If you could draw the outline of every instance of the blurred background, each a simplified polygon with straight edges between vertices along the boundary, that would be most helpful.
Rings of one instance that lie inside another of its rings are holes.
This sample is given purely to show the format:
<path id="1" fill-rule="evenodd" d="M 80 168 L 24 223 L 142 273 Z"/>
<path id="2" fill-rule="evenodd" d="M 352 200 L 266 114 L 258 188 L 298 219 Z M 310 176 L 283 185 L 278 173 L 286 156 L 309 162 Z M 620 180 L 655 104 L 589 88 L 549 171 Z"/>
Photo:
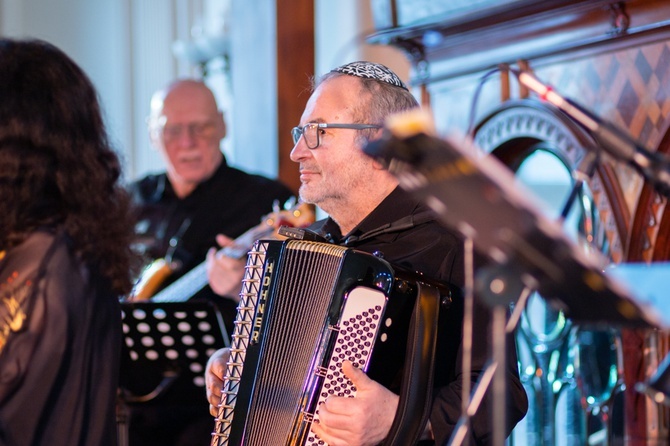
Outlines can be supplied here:
<path id="1" fill-rule="evenodd" d="M 282 140 L 290 144 L 289 129 L 278 130 L 277 84 L 274 80 L 277 69 L 277 13 L 275 1 L 234 2 L 230 0 L 95 0 L 0 0 L 0 34 L 5 36 L 41 38 L 59 46 L 84 68 L 99 91 L 111 136 L 124 160 L 128 182 L 163 166 L 158 153 L 150 148 L 145 122 L 152 93 L 177 76 L 202 76 L 216 93 L 228 124 L 228 135 L 223 144 L 229 162 L 244 169 L 276 177 L 278 173 L 277 144 Z M 292 63 L 283 68 L 306 86 L 308 77 L 349 61 L 368 58 L 387 64 L 408 80 L 409 63 L 399 50 L 386 46 L 366 45 L 364 37 L 373 31 L 370 2 L 357 0 L 328 1 L 328 0 L 281 2 L 284 16 L 280 24 L 290 30 L 296 25 L 290 21 L 292 15 L 303 17 L 313 11 L 313 39 L 306 33 L 305 44 L 292 47 L 295 58 L 304 53 L 305 60 L 312 61 L 311 73 L 300 67 L 290 73 Z M 307 91 L 299 100 L 303 107 L 309 95 Z"/>

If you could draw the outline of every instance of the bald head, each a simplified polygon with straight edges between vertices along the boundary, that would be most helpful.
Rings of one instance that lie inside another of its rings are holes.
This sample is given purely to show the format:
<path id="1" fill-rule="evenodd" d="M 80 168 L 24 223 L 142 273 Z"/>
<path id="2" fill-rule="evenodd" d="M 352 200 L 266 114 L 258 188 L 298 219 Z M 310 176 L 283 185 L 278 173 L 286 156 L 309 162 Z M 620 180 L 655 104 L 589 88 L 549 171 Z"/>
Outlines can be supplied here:
<path id="1" fill-rule="evenodd" d="M 150 106 L 151 110 L 148 122 L 152 144 L 162 153 L 165 162 L 168 178 L 178 196 L 183 198 L 188 195 L 202 182 L 211 177 L 223 160 L 223 155 L 220 149 L 220 142 L 225 137 L 226 131 L 223 115 L 218 109 L 214 94 L 202 81 L 190 79 L 179 79 L 153 95 Z"/>
<path id="2" fill-rule="evenodd" d="M 167 107 L 183 107 L 187 104 L 197 108 L 203 112 L 214 114 L 219 112 L 215 96 L 206 84 L 200 80 L 190 79 L 178 79 L 162 89 L 155 92 L 151 99 L 150 108 L 150 119 L 158 119 L 162 114 L 167 102 Z"/>

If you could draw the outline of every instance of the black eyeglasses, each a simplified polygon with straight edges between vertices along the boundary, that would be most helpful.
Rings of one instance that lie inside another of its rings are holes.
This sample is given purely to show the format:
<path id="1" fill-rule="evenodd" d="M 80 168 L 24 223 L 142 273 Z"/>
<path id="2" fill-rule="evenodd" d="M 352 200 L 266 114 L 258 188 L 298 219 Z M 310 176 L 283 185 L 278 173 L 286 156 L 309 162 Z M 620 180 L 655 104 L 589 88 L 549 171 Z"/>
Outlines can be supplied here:
<path id="1" fill-rule="evenodd" d="M 294 127 L 291 131 L 294 144 L 297 144 L 301 136 L 303 136 L 306 144 L 309 149 L 316 149 L 320 144 L 320 134 L 325 131 L 322 129 L 329 128 L 352 129 L 356 130 L 371 129 L 378 129 L 383 127 L 379 125 L 361 124 L 340 124 L 318 123 L 309 123 L 301 127 Z"/>

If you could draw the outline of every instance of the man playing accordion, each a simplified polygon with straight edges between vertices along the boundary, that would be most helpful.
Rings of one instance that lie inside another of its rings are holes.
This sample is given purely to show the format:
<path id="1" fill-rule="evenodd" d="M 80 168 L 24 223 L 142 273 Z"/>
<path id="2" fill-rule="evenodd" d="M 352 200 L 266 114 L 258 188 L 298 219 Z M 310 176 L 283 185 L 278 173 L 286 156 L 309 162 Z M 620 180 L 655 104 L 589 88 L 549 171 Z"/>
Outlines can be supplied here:
<path id="1" fill-rule="evenodd" d="M 417 101 L 397 75 L 383 65 L 367 62 L 354 62 L 334 69 L 319 79 L 307 104 L 298 127 L 293 129 L 294 146 L 290 158 L 299 164 L 301 184 L 300 200 L 317 205 L 330 216 L 310 228 L 332 243 L 370 253 L 379 252 L 392 264 L 459 287 L 464 286 L 464 241 L 458 233 L 441 225 L 429 207 L 399 188 L 396 178 L 361 150 L 369 141 L 381 138 L 383 124 L 387 116 L 418 107 Z M 313 432 L 330 445 L 376 445 L 389 435 L 400 397 L 345 361 L 341 370 L 355 385 L 357 392 L 354 398 L 330 396 L 319 409 L 320 421 L 312 426 Z M 429 419 L 421 438 L 440 445 L 445 444 L 452 435 L 461 414 L 463 299 L 455 299 L 450 308 L 440 311 L 434 374 L 434 389 Z M 489 308 L 475 299 L 471 381 L 476 381 L 490 355 Z M 519 379 L 515 349 L 510 347 L 507 372 L 507 434 L 527 412 L 527 398 Z M 207 389 L 212 415 L 216 413 L 221 400 L 222 380 L 230 350 L 223 349 L 211 356 L 206 373 Z M 489 394 L 471 420 L 471 439 L 474 444 L 490 444 L 492 436 L 492 402 Z M 240 272 L 230 275 L 230 287 L 239 289 Z M 212 268 L 210 274 L 225 274 L 226 265 L 219 264 L 218 269 Z M 513 336 L 508 336 L 510 346 L 514 345 Z M 240 267 L 231 263 L 231 269 Z"/>

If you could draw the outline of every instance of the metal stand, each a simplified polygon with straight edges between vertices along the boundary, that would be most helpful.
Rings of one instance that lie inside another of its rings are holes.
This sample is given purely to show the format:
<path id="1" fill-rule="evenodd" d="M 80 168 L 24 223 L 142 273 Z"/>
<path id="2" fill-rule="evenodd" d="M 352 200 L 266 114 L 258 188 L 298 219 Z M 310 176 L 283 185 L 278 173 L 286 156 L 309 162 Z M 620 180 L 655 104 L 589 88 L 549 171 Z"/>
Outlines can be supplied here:
<path id="1" fill-rule="evenodd" d="M 532 290 L 522 284 L 519 272 L 513 268 L 497 265 L 497 266 L 483 269 L 478 275 L 477 280 L 478 295 L 492 308 L 492 323 L 491 330 L 493 354 L 479 378 L 471 394 L 469 392 L 470 385 L 464 382 L 464 404 L 460 419 L 448 444 L 454 446 L 463 444 L 470 429 L 470 418 L 475 415 L 489 387 L 493 390 L 493 446 L 503 446 L 505 441 L 506 411 L 506 381 L 505 372 L 507 365 L 506 353 L 507 349 L 506 340 L 507 335 L 515 330 L 526 302 Z M 472 332 L 472 316 L 464 317 L 464 333 Z M 517 299 L 512 313 L 508 321 L 507 316 L 509 304 Z M 466 351 L 464 334 L 464 365 L 466 362 L 465 357 L 470 355 L 470 351 Z M 469 371 L 464 368 L 464 381 L 469 381 Z M 471 304 L 467 303 L 473 296 L 466 293 L 466 307 Z"/>
<path id="2" fill-rule="evenodd" d="M 506 383 L 505 372 L 507 365 L 506 350 L 506 336 L 516 329 L 527 301 L 536 286 L 533 279 L 515 266 L 514 259 L 504 265 L 500 264 L 483 268 L 477 275 L 477 289 L 479 297 L 491 307 L 492 315 L 492 325 L 491 330 L 493 354 L 470 396 L 470 361 L 472 341 L 472 311 L 474 296 L 473 278 L 474 274 L 474 266 L 473 239 L 467 238 L 465 242 L 465 295 L 463 353 L 463 368 L 462 373 L 464 377 L 461 416 L 454 432 L 448 444 L 454 446 L 462 445 L 470 429 L 469 419 L 478 411 L 487 389 L 491 386 L 493 393 L 493 446 L 504 446 L 506 426 Z M 560 213 L 560 221 L 564 221 L 582 190 L 584 182 L 594 175 L 599 158 L 598 150 L 588 151 L 574 175 L 575 181 Z M 507 316 L 509 305 L 516 300 L 514 310 L 508 321 Z"/>
<path id="3" fill-rule="evenodd" d="M 407 137 L 406 130 L 410 126 L 397 124 L 397 136 L 393 126 L 387 136 L 366 145 L 364 152 L 381 162 L 398 178 L 400 186 L 435 210 L 440 221 L 474 240 L 478 251 L 503 268 L 499 272 L 504 280 L 480 280 L 497 296 L 502 295 L 498 286 L 518 288 L 519 292 L 525 287 L 538 292 L 546 300 L 558 306 L 572 320 L 582 323 L 602 323 L 643 328 L 658 326 L 657 319 L 649 308 L 639 304 L 630 292 L 602 271 L 608 259 L 596 252 L 586 253 L 565 235 L 560 225 L 544 216 L 524 189 L 516 185 L 514 173 L 493 156 L 474 156 L 479 152 L 470 140 L 432 136 L 422 131 Z M 586 155 L 562 215 L 567 215 L 586 178 L 594 172 L 598 156 L 597 147 L 594 155 Z M 497 364 L 485 370 L 473 395 L 483 395 L 492 377 L 491 368 L 503 374 Z M 406 120 L 422 129 L 421 116 L 408 114 Z M 478 400 L 473 397 L 464 415 L 467 430 L 467 417 L 475 413 L 474 403 Z M 494 309 L 495 327 L 501 326 L 499 312 Z M 458 428 L 451 437 L 465 438 Z M 505 273 L 504 267 L 512 268 L 513 274 Z M 502 424 L 496 419 L 496 427 Z"/>

